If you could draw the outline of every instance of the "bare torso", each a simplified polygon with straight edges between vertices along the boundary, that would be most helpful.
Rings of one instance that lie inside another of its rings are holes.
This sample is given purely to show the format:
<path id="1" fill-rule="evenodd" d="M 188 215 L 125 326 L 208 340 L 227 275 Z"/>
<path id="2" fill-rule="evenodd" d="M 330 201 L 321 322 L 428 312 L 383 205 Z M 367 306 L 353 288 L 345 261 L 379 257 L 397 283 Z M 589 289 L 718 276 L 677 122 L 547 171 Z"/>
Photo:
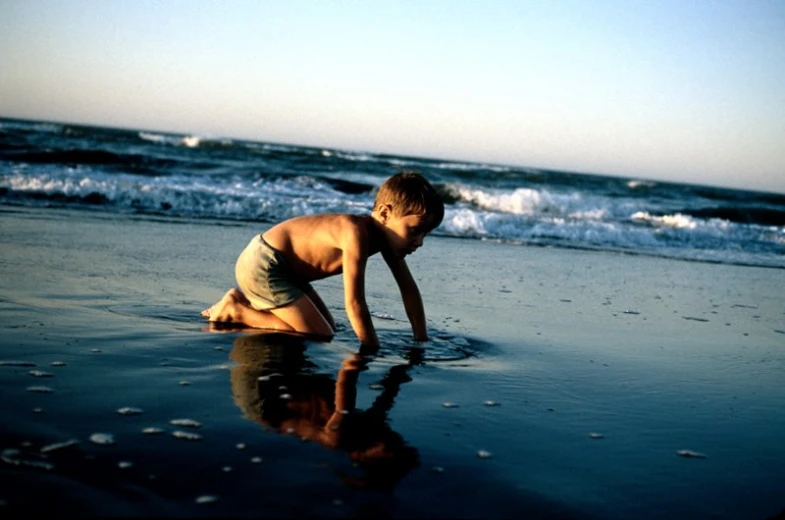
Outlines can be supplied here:
<path id="1" fill-rule="evenodd" d="M 369 256 L 379 252 L 379 241 L 374 239 L 375 232 L 371 217 L 367 216 L 342 214 L 323 214 L 298 217 L 277 224 L 263 234 L 263 238 L 268 244 L 282 253 L 289 262 L 296 277 L 309 281 L 317 280 L 341 273 L 343 268 L 343 246 L 346 236 L 358 231 Z"/>

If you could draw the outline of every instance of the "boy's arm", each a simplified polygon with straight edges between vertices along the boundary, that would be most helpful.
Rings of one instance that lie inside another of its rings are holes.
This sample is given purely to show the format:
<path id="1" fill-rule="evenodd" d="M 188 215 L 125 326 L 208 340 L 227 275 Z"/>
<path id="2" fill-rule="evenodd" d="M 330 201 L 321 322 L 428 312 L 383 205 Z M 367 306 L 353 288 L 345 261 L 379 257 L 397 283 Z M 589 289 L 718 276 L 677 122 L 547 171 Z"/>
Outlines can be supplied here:
<path id="1" fill-rule="evenodd" d="M 379 348 L 379 341 L 372 322 L 365 298 L 365 274 L 367 259 L 367 237 L 363 236 L 363 231 L 356 227 L 352 227 L 343 234 L 344 240 L 342 246 L 343 256 L 342 260 L 343 266 L 343 274 L 345 306 L 350 323 L 362 345 L 375 348 Z"/>
<path id="2" fill-rule="evenodd" d="M 398 285 L 402 298 L 405 311 L 411 324 L 415 341 L 428 341 L 427 327 L 423 303 L 419 289 L 404 259 L 395 257 L 392 254 L 383 254 L 384 258 L 390 269 Z"/>

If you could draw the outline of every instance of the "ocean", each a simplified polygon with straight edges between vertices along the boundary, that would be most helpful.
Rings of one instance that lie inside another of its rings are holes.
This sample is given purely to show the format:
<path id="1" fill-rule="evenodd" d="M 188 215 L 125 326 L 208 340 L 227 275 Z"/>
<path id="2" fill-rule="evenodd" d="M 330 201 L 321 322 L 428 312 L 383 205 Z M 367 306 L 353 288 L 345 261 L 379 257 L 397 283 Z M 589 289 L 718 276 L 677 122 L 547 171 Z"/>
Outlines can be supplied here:
<path id="1" fill-rule="evenodd" d="M 502 166 L 163 133 L 1 119 L 0 130 L 0 508 L 1 517 L 264 518 L 453 518 L 766 520 L 785 517 L 785 348 L 785 195 Z M 337 323 L 335 338 L 327 341 L 208 323 L 200 314 L 235 284 L 235 258 L 252 237 L 284 218 L 318 212 L 369 213 L 378 185 L 400 169 L 416 169 L 431 179 L 446 199 L 446 219 L 408 260 L 425 306 L 430 340 L 414 343 L 398 286 L 378 254 L 367 261 L 365 298 L 382 346 L 376 351 L 361 349 L 347 316 L 340 276 L 313 282 Z"/>
<path id="2" fill-rule="evenodd" d="M 104 213 L 158 215 L 187 219 L 212 219 L 272 223 L 299 215 L 327 212 L 370 213 L 376 189 L 387 177 L 403 169 L 416 169 L 432 181 L 446 200 L 445 220 L 433 234 L 476 240 L 494 240 L 513 244 L 610 251 L 715 263 L 785 268 L 785 195 L 724 188 L 499 165 L 401 156 L 139 130 L 101 128 L 81 125 L 0 119 L 0 204 L 39 208 L 79 208 Z"/>

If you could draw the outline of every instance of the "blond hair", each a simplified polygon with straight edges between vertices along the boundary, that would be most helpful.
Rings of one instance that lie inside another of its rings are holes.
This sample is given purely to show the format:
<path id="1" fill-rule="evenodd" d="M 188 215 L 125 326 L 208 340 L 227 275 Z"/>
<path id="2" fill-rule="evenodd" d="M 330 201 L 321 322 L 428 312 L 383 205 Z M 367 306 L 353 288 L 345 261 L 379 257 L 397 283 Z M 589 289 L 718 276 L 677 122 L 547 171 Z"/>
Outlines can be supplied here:
<path id="1" fill-rule="evenodd" d="M 438 227 L 444 216 L 444 205 L 441 198 L 433 186 L 418 172 L 407 170 L 390 177 L 379 189 L 375 198 L 374 211 L 379 210 L 382 206 L 389 205 L 393 214 L 400 217 L 410 215 L 422 216 L 432 221 L 434 228 Z"/>

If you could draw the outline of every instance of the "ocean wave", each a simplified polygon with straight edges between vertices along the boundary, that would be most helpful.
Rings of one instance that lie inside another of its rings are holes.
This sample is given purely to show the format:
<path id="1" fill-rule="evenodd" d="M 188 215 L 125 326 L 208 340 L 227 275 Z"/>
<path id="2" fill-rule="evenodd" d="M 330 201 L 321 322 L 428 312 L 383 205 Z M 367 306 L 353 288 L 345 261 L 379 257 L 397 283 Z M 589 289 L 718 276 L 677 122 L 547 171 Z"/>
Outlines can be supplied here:
<path id="1" fill-rule="evenodd" d="M 654 216 L 645 211 L 641 211 L 631 215 L 631 220 L 639 222 L 645 222 L 654 225 L 659 225 L 681 229 L 695 229 L 698 224 L 691 216 L 678 213 L 671 215 Z"/>
<path id="2" fill-rule="evenodd" d="M 438 230 L 439 234 L 468 238 L 491 239 L 526 244 L 547 245 L 594 249 L 615 250 L 698 260 L 735 262 L 744 264 L 785 267 L 785 229 L 739 225 L 718 219 L 705 221 L 679 215 L 664 217 L 653 217 L 642 212 L 625 221 L 614 221 L 592 218 L 581 219 L 546 216 L 517 215 L 510 213 L 485 212 L 465 208 L 447 210 L 444 221 Z"/>
<path id="3" fill-rule="evenodd" d="M 143 174 L 155 174 L 175 167 L 182 162 L 173 158 L 158 157 L 148 154 L 116 153 L 111 151 L 96 149 L 53 149 L 45 150 L 13 149 L 11 150 L 0 150 L 0 159 L 21 163 L 57 165 L 63 167 L 92 166 Z"/>
<path id="4" fill-rule="evenodd" d="M 161 145 L 176 146 L 189 148 L 208 147 L 231 147 L 235 145 L 233 139 L 223 138 L 213 138 L 204 136 L 192 135 L 178 135 L 147 132 L 138 132 L 138 137 L 142 140 Z"/>
<path id="5" fill-rule="evenodd" d="M 458 187 L 457 192 L 460 200 L 482 209 L 518 215 L 531 215 L 537 213 L 553 213 L 562 214 L 579 204 L 581 198 L 580 194 L 557 195 L 543 190 L 537 190 L 529 188 L 519 188 L 512 191 L 501 191 L 491 192 L 486 190 L 466 187 Z"/>
<path id="6" fill-rule="evenodd" d="M 631 180 L 626 183 L 627 187 L 631 190 L 649 189 L 654 187 L 658 184 L 652 181 L 636 180 Z"/>
<path id="7" fill-rule="evenodd" d="M 9 120 L 2 120 L 0 123 L 0 131 L 13 131 L 29 133 L 59 134 L 63 132 L 63 124 L 45 122 L 33 123 Z"/>
<path id="8" fill-rule="evenodd" d="M 370 212 L 371 204 L 366 197 L 350 194 L 332 187 L 331 183 L 312 178 L 296 177 L 249 180 L 245 178 L 233 177 L 215 179 L 209 176 L 175 175 L 164 177 L 146 177 L 132 174 L 98 175 L 85 175 L 76 168 L 64 172 L 31 174 L 20 166 L 14 172 L 0 176 L 0 193 L 6 201 L 17 202 L 25 200 L 42 202 L 48 205 L 102 204 L 126 211 L 158 213 L 164 211 L 172 215 L 247 220 L 277 221 L 304 214 L 335 212 Z"/>
<path id="9" fill-rule="evenodd" d="M 370 214 L 377 189 L 388 176 L 403 169 L 418 169 L 430 179 L 446 203 L 445 219 L 433 234 L 516 243 L 608 250 L 755 265 L 785 267 L 785 195 L 531 169 L 280 144 L 211 138 L 194 135 L 0 120 L 0 203 L 38 207 L 64 206 L 111 212 L 273 222 L 300 215 L 333 212 Z"/>

